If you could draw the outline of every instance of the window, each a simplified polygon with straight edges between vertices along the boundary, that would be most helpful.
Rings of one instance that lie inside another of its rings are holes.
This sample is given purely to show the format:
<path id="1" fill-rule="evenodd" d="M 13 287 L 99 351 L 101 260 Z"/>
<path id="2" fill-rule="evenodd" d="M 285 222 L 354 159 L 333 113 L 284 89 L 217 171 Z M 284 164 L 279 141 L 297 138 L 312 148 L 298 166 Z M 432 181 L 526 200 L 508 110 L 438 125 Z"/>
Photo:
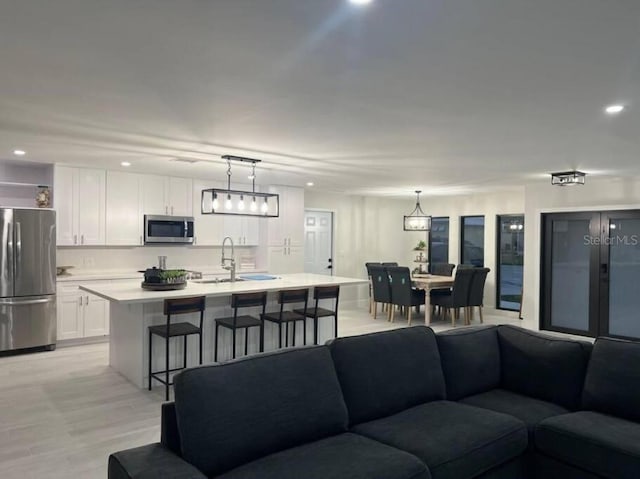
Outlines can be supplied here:
<path id="1" fill-rule="evenodd" d="M 463 216 L 461 219 L 461 253 L 460 258 L 462 264 L 467 264 L 480 267 L 484 267 L 484 230 L 485 220 L 484 216 Z"/>
<path id="2" fill-rule="evenodd" d="M 431 231 L 429 235 L 429 264 L 445 263 L 449 263 L 449 217 L 434 217 L 432 220 Z"/>
<path id="3" fill-rule="evenodd" d="M 519 311 L 522 300 L 524 244 L 524 215 L 499 215 L 497 219 L 497 304 L 499 309 Z"/>

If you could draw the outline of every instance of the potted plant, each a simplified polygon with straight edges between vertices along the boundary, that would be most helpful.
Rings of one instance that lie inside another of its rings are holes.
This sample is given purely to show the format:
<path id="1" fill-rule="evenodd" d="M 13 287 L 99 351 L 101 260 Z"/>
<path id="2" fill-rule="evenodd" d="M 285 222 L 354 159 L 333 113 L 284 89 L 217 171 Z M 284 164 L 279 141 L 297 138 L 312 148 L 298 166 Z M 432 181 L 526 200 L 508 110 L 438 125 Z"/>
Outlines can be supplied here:
<path id="1" fill-rule="evenodd" d="M 425 250 L 427 245 L 425 241 L 421 240 L 422 241 L 419 241 L 417 245 L 414 249 L 414 251 L 423 251 Z"/>

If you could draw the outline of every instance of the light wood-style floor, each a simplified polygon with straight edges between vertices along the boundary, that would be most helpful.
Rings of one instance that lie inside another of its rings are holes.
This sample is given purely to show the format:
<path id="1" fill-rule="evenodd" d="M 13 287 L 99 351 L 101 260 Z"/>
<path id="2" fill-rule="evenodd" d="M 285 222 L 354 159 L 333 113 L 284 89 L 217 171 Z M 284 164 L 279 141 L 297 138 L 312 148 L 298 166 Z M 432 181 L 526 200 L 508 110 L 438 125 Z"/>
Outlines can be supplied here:
<path id="1" fill-rule="evenodd" d="M 57 348 L 57 351 L 0 358 L 0 478 L 5 479 L 69 479 L 105 479 L 107 475 L 107 458 L 111 452 L 158 441 L 160 432 L 160 405 L 164 399 L 161 388 L 156 388 L 153 392 L 141 391 L 108 367 L 108 343 Z M 340 336 L 347 336 L 391 329 L 407 325 L 398 314 L 394 325 L 379 317 L 375 322 L 364 309 L 341 311 Z M 519 324 L 518 320 L 503 316 L 486 316 L 485 322 Z M 438 320 L 433 326 L 436 330 L 447 329 L 451 325 Z M 414 324 L 420 324 L 417 317 Z"/>

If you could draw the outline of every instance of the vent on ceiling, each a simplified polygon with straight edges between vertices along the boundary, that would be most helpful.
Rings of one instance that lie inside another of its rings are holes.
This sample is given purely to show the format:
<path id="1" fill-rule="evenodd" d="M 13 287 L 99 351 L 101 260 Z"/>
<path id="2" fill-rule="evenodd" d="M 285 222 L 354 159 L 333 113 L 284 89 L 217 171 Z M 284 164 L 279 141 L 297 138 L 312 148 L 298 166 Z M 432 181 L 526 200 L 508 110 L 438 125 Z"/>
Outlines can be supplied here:
<path id="1" fill-rule="evenodd" d="M 177 158 L 169 160 L 173 162 L 178 162 L 192 164 L 199 162 L 201 160 L 196 159 L 182 158 Z"/>

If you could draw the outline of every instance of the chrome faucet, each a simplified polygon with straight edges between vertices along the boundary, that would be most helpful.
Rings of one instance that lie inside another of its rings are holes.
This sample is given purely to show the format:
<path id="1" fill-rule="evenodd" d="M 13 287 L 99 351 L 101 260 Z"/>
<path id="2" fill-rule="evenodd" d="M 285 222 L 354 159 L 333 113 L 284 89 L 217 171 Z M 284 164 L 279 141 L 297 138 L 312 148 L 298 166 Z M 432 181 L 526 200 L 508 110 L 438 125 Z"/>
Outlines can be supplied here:
<path id="1" fill-rule="evenodd" d="M 223 239 L 221 264 L 223 269 L 230 271 L 231 279 L 230 277 L 231 282 L 236 282 L 236 266 L 234 249 L 234 245 L 233 241 L 231 237 L 228 236 Z M 225 257 L 225 247 L 227 240 L 231 243 L 231 257 Z M 230 265 L 225 264 L 229 260 Z"/>

